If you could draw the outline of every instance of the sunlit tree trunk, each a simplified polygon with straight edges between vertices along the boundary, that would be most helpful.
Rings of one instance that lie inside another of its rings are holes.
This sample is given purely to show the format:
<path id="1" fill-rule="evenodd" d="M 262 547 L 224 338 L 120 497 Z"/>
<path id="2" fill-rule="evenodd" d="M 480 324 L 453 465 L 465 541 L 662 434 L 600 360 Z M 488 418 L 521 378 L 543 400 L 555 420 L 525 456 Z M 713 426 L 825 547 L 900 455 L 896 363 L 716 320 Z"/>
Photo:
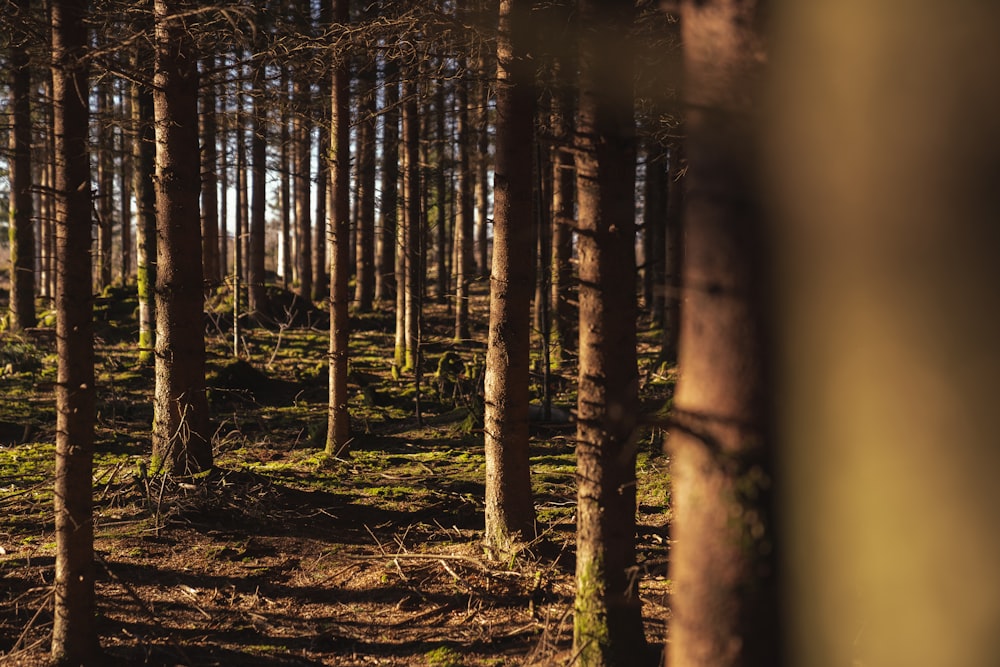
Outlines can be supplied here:
<path id="1" fill-rule="evenodd" d="M 528 404 L 529 396 L 530 304 L 534 286 L 536 233 L 532 213 L 533 116 L 534 106 L 533 65 L 527 58 L 531 3 L 526 0 L 501 0 L 499 16 L 497 102 L 497 138 L 494 189 L 494 236 L 489 329 L 485 374 L 486 544 L 492 556 L 501 558 L 517 549 L 517 541 L 534 537 L 534 517 L 529 468 Z"/>
<path id="2" fill-rule="evenodd" d="M 329 276 L 330 263 L 332 259 L 328 257 L 331 233 L 327 225 L 328 219 L 329 189 L 331 185 L 331 176 L 328 151 L 331 144 L 330 129 L 330 116 L 331 90 L 328 79 L 319 79 L 317 83 L 315 98 L 319 111 L 319 120 L 317 130 L 317 155 L 315 217 L 313 245 L 313 301 L 318 302 L 329 298 L 330 281 Z M 328 0 L 319 0 L 319 30 L 325 30 L 329 27 L 332 7 Z"/>
<path id="3" fill-rule="evenodd" d="M 118 121 L 118 130 L 120 153 L 120 210 L 121 250 L 119 272 L 122 285 L 126 285 L 132 276 L 133 269 L 132 190 L 133 172 L 132 144 L 129 136 L 132 132 L 132 97 L 130 91 L 131 83 L 123 80 L 119 86 Z"/>
<path id="4" fill-rule="evenodd" d="M 131 93 L 133 97 L 133 114 L 136 136 L 133 148 L 134 156 L 133 190 L 135 195 L 137 215 L 137 284 L 139 337 L 138 342 L 139 352 L 138 359 L 140 363 L 147 364 L 153 361 L 155 340 L 155 295 L 157 250 L 155 195 L 153 181 L 155 166 L 155 143 L 152 89 L 133 81 Z M 144 51 L 138 51 L 134 61 L 137 65 L 144 57 Z"/>
<path id="5" fill-rule="evenodd" d="M 51 4 L 56 183 L 57 251 L 57 283 L 56 287 L 58 374 L 56 389 L 56 429 L 55 512 L 56 553 L 51 655 L 58 665 L 95 664 L 100 650 L 96 628 L 93 543 L 92 486 L 95 418 L 96 414 L 92 311 L 90 167 L 88 149 L 88 70 L 80 58 L 87 42 L 86 17 L 89 5 L 83 1 L 55 0 Z"/>
<path id="6" fill-rule="evenodd" d="M 454 232 L 455 260 L 454 270 L 455 276 L 455 339 L 464 340 L 470 338 L 469 313 L 469 286 L 475 266 L 473 254 L 474 216 L 474 186 L 470 153 L 470 125 L 468 85 L 468 77 L 464 74 L 467 64 L 465 58 L 459 58 L 457 68 L 462 74 L 456 82 L 457 112 L 457 127 L 458 175 L 456 191 L 456 212 Z M 460 13 L 464 10 L 467 1 L 461 0 L 457 6 Z"/>
<path id="7" fill-rule="evenodd" d="M 438 81 L 435 86 L 434 125 L 435 148 L 432 152 L 435 156 L 433 171 L 435 196 L 436 222 L 434 228 L 435 246 L 435 298 L 439 303 L 443 303 L 449 290 L 450 277 L 447 266 L 448 247 L 447 240 L 447 217 L 446 212 L 448 195 L 446 187 L 447 181 L 447 153 L 446 148 L 449 141 L 445 133 L 446 117 L 446 94 L 444 81 Z"/>
<path id="8" fill-rule="evenodd" d="M 200 181 L 198 170 L 190 168 L 199 163 L 197 97 L 198 75 L 191 34 L 185 23 L 184 10 L 193 7 L 185 2 L 154 0 L 155 38 L 154 110 L 156 127 L 156 215 L 157 219 L 156 358 L 153 439 L 154 467 L 175 474 L 192 474 L 212 467 L 211 433 L 205 388 L 204 303 L 199 206 Z"/>
<path id="9" fill-rule="evenodd" d="M 774 534 L 770 507 L 773 445 L 767 423 L 770 416 L 762 301 L 762 244 L 764 221 L 757 189 L 754 139 L 758 89 L 766 60 L 764 37 L 756 31 L 766 12 L 761 2 L 686 1 L 681 8 L 685 66 L 684 95 L 689 166 L 685 218 L 684 304 L 679 363 L 682 373 L 675 395 L 670 439 L 673 510 L 671 565 L 673 587 L 667 663 L 675 667 L 704 666 L 720 667 L 780 664 L 777 636 Z"/>
<path id="10" fill-rule="evenodd" d="M 347 405 L 349 398 L 347 382 L 348 364 L 349 320 L 348 315 L 349 247 L 350 153 L 349 64 L 346 53 L 340 53 L 333 75 L 331 105 L 331 165 L 333 177 L 331 219 L 332 251 L 330 271 L 330 308 L 329 383 L 328 426 L 326 452 L 334 456 L 344 454 L 350 442 L 350 425 Z M 349 0 L 330 0 L 333 4 L 333 20 L 339 23 L 346 23 L 349 17 Z"/>
<path id="11" fill-rule="evenodd" d="M 10 134 L 11 145 L 10 170 L 10 225 L 9 229 L 10 253 L 10 323 L 13 329 L 21 329 L 35 326 L 36 318 L 34 302 L 35 282 L 35 239 L 32 221 L 33 199 L 31 191 L 32 181 L 32 161 L 31 78 L 24 34 L 16 33 L 12 36 L 9 57 L 12 130 Z M 29 13 L 29 1 L 20 0 L 16 3 L 18 12 Z"/>
<path id="12" fill-rule="evenodd" d="M 422 248 L 420 166 L 420 121 L 417 102 L 417 85 L 413 78 L 416 70 L 409 72 L 403 86 L 404 101 L 403 120 L 403 136 L 406 155 L 404 181 L 406 215 L 405 220 L 405 319 L 405 358 L 403 370 L 413 369 L 419 358 L 419 351 L 416 344 L 418 335 L 419 313 L 422 299 L 421 252 Z"/>

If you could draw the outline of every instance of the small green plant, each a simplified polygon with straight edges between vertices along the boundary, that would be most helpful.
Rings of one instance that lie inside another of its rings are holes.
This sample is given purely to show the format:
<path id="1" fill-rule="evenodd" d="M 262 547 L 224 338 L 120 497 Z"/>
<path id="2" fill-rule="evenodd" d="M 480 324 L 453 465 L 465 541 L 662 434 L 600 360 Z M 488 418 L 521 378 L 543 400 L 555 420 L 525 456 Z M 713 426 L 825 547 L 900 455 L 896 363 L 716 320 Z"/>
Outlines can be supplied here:
<path id="1" fill-rule="evenodd" d="M 426 664 L 430 667 L 462 667 L 463 663 L 460 654 L 446 646 L 441 646 L 425 653 Z"/>

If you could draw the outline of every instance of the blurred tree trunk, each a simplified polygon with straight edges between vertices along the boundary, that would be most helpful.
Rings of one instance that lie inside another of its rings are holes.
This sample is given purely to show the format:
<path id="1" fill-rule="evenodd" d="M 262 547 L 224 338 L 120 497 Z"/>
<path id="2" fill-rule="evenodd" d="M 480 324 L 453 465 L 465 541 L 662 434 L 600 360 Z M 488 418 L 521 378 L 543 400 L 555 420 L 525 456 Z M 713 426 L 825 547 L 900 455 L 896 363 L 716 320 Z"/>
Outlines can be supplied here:
<path id="1" fill-rule="evenodd" d="M 636 352 L 635 229 L 635 129 L 633 117 L 633 57 L 627 41 L 633 18 L 633 3 L 627 0 L 586 0 L 580 4 L 580 71 L 576 166 L 579 207 L 579 386 L 577 436 L 577 473 L 578 485 L 576 594 L 574 609 L 574 642 L 581 666 L 635 665 L 645 645 L 635 565 L 636 459 L 638 444 L 638 374 Z"/>
<path id="2" fill-rule="evenodd" d="M 676 363 L 678 356 L 678 348 L 681 326 L 681 296 L 684 240 L 683 235 L 683 216 L 685 181 L 684 173 L 685 167 L 682 147 L 678 145 L 670 148 L 667 181 L 667 196 L 666 224 L 664 236 L 664 262 L 663 347 L 660 358 L 667 363 Z"/>
<path id="3" fill-rule="evenodd" d="M 670 439 L 673 509 L 671 575 L 674 585 L 668 663 L 675 666 L 710 665 L 719 667 L 780 664 L 777 626 L 774 540 L 770 506 L 773 445 L 767 423 L 770 413 L 761 295 L 764 266 L 761 259 L 764 221 L 757 189 L 754 138 L 758 88 L 766 60 L 763 36 L 756 31 L 767 11 L 761 2 L 686 2 L 681 6 L 685 67 L 685 103 L 689 168 L 685 223 L 684 307 L 679 364 L 683 372 L 676 390 Z"/>
<path id="4" fill-rule="evenodd" d="M 643 259 L 642 282 L 643 306 L 647 312 L 653 325 L 662 325 L 664 315 L 666 228 L 668 212 L 668 174 L 667 151 L 652 139 L 646 143 L 642 244 Z"/>
<path id="5" fill-rule="evenodd" d="M 527 58 L 531 3 L 527 0 L 501 0 L 499 14 L 497 100 L 497 135 L 494 198 L 495 217 L 488 345 L 485 371 L 486 545 L 492 557 L 503 558 L 516 551 L 518 542 L 534 537 L 534 510 L 530 485 L 528 415 L 529 390 L 530 304 L 534 286 L 536 233 L 532 213 L 533 116 L 535 94 L 532 62 Z"/>
<path id="6" fill-rule="evenodd" d="M 10 75 L 10 108 L 12 127 L 10 134 L 11 149 L 10 166 L 10 225 L 9 229 L 10 253 L 10 326 L 16 330 L 36 326 L 35 299 L 35 238 L 33 226 L 32 161 L 31 75 L 26 44 L 26 34 L 15 33 L 10 41 L 9 59 Z M 18 13 L 28 14 L 29 0 L 18 0 L 15 7 Z"/>
<path id="7" fill-rule="evenodd" d="M 58 359 L 55 487 L 54 491 L 56 554 L 54 589 L 54 618 L 51 653 L 56 664 L 95 664 L 100 651 L 96 626 L 95 577 L 93 545 L 92 479 L 96 409 L 92 313 L 91 218 L 90 172 L 88 145 L 88 70 L 82 56 L 88 42 L 86 24 L 88 5 L 86 1 L 54 0 L 51 5 L 57 236 L 56 334 Z"/>
<path id="8" fill-rule="evenodd" d="M 331 91 L 331 145 L 330 150 L 333 181 L 331 214 L 332 252 L 330 271 L 330 325 L 328 425 L 326 451 L 331 456 L 343 456 L 350 442 L 350 419 L 347 406 L 349 395 L 347 382 L 348 368 L 349 319 L 348 312 L 350 193 L 350 98 L 349 63 L 345 53 L 341 53 L 334 69 Z M 333 4 L 333 20 L 338 23 L 346 23 L 349 17 L 349 0 L 330 0 Z"/>
<path id="9" fill-rule="evenodd" d="M 185 11 L 193 7 L 185 1 L 154 0 L 154 18 L 156 25 L 154 86 L 153 93 L 156 128 L 156 214 L 157 218 L 156 357 L 153 438 L 154 468 L 161 467 L 169 473 L 185 475 L 209 469 L 212 465 L 211 430 L 205 388 L 204 301 L 199 208 L 200 179 L 198 171 L 190 167 L 199 163 L 197 94 L 198 75 L 191 34 L 185 23 Z"/>

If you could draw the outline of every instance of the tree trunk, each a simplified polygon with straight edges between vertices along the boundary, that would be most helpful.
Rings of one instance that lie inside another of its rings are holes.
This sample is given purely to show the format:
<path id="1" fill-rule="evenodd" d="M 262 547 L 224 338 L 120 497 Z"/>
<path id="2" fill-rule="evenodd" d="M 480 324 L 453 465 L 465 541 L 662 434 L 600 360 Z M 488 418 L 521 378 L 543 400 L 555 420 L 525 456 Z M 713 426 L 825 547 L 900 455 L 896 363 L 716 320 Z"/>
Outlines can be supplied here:
<path id="1" fill-rule="evenodd" d="M 228 113 L 227 91 L 224 83 L 222 90 L 224 94 L 220 96 L 220 114 L 216 117 L 221 117 L 223 121 L 220 134 L 219 201 L 219 243 L 218 256 L 219 280 L 224 282 L 229 273 L 228 244 L 228 197 L 230 182 L 229 137 L 230 123 L 230 117 Z"/>
<path id="2" fill-rule="evenodd" d="M 329 298 L 330 291 L 329 276 L 330 263 L 333 259 L 328 257 L 331 233 L 327 225 L 328 217 L 329 190 L 331 178 L 328 151 L 331 142 L 330 131 L 330 115 L 331 91 L 327 78 L 317 81 L 316 99 L 319 109 L 319 121 L 317 131 L 317 167 L 316 178 L 317 184 L 315 208 L 316 212 L 313 247 L 313 301 L 318 302 Z M 328 30 L 331 21 L 332 2 L 328 0 L 319 0 L 319 30 Z"/>
<path id="3" fill-rule="evenodd" d="M 133 270 L 133 263 L 132 198 L 132 173 L 133 169 L 132 148 L 129 136 L 132 131 L 131 122 L 133 116 L 130 83 L 122 79 L 119 91 L 120 99 L 118 128 L 121 160 L 120 167 L 120 216 L 121 242 L 120 271 L 121 285 L 127 285 Z"/>
<path id="4" fill-rule="evenodd" d="M 253 177 L 251 212 L 249 223 L 248 251 L 248 312 L 251 316 L 258 317 L 267 309 L 265 283 L 265 223 L 267 187 L 266 178 L 266 143 L 267 123 L 263 97 L 266 93 L 265 88 L 264 63 L 260 59 L 253 64 L 253 94 L 251 129 L 251 166 Z"/>
<path id="5" fill-rule="evenodd" d="M 197 98 L 198 78 L 191 35 L 183 17 L 188 3 L 154 0 L 155 42 L 154 108 L 156 127 L 156 214 L 157 218 L 156 357 L 153 439 L 154 467 L 175 474 L 192 474 L 212 467 L 211 431 L 205 389 L 204 302 L 199 209 L 199 172 L 190 168 L 199 160 Z"/>
<path id="6" fill-rule="evenodd" d="M 530 485 L 528 415 L 529 389 L 530 305 L 534 285 L 535 263 L 529 259 L 535 256 L 536 233 L 532 213 L 533 116 L 534 106 L 533 66 L 527 57 L 531 2 L 524 0 L 501 0 L 499 16 L 497 102 L 497 136 L 494 193 L 494 236 L 489 329 L 485 376 L 486 544 L 492 557 L 504 558 L 517 550 L 517 541 L 533 538 L 535 518 Z"/>
<path id="7" fill-rule="evenodd" d="M 421 213 L 420 159 L 419 149 L 420 121 L 417 102 L 417 85 L 413 78 L 417 73 L 411 70 L 403 84 L 404 97 L 403 124 L 404 142 L 406 154 L 404 183 L 406 211 L 405 254 L 405 359 L 402 370 L 414 369 L 419 360 L 419 351 L 416 346 L 418 325 L 422 298 L 421 253 L 422 248 Z"/>
<path id="8" fill-rule="evenodd" d="M 97 262 L 97 287 L 100 291 L 111 285 L 113 264 L 112 255 L 113 249 L 114 171 L 113 166 L 112 141 L 113 131 L 111 119 L 109 80 L 105 79 L 97 88 L 95 95 L 97 102 L 96 117 L 97 151 L 97 211 L 98 215 Z"/>
<path id="9" fill-rule="evenodd" d="M 378 246 L 378 257 L 376 279 L 376 297 L 381 303 L 386 303 L 393 299 L 396 286 L 394 265 L 397 245 L 396 240 L 398 217 L 399 139 L 399 92 L 398 67 L 387 63 L 384 72 L 385 84 L 384 99 L 382 160 L 382 193 L 380 211 L 381 222 Z"/>
<path id="10" fill-rule="evenodd" d="M 295 190 L 295 213 L 297 228 L 297 255 L 299 284 L 298 289 L 299 296 L 308 302 L 312 301 L 313 263 L 311 209 L 311 125 L 306 114 L 310 89 L 309 84 L 303 80 L 305 72 L 297 72 L 293 83 L 296 112 L 294 127 L 295 168 L 293 177 Z"/>
<path id="11" fill-rule="evenodd" d="M 633 18 L 633 2 L 589 0 L 580 4 L 580 85 L 576 164 L 579 210 L 580 342 L 577 453 L 578 504 L 577 521 L 576 599 L 574 606 L 574 644 L 581 666 L 634 665 L 645 644 L 637 579 L 631 571 L 635 564 L 636 463 L 638 403 L 638 374 L 636 354 L 635 226 L 634 215 L 635 164 L 632 57 L 627 39 Z"/>
<path id="12" fill-rule="evenodd" d="M 371 312 L 375 294 L 375 194 L 376 172 L 375 139 L 375 91 L 374 62 L 367 62 L 360 68 L 358 86 L 360 100 L 357 132 L 358 176 L 358 224 L 357 229 L 355 306 L 358 312 Z"/>
<path id="13" fill-rule="evenodd" d="M 477 126 L 476 193 L 476 259 L 478 275 L 484 279 L 489 278 L 490 274 L 488 230 L 489 220 L 489 199 L 490 185 L 488 181 L 489 167 L 489 86 L 487 82 L 493 78 L 495 72 L 486 70 L 486 62 L 492 62 L 481 56 L 478 69 L 482 79 L 478 85 L 479 99 L 479 109 L 477 113 Z"/>
<path id="14" fill-rule="evenodd" d="M 280 257 L 279 264 L 283 287 L 286 291 L 291 287 L 293 271 L 292 247 L 291 212 L 290 166 L 290 145 L 291 139 L 289 128 L 288 69 L 282 65 L 281 76 L 281 87 L 280 136 L 279 159 L 280 183 L 279 187 L 280 207 Z"/>
<path id="15" fill-rule="evenodd" d="M 470 338 L 469 313 L 469 286 L 475 266 L 473 254 L 474 216 L 473 190 L 474 186 L 470 154 L 470 132 L 468 78 L 465 72 L 467 64 L 465 58 L 460 57 L 457 63 L 457 68 L 461 75 L 456 82 L 457 109 L 457 138 L 458 162 L 457 201 L 454 232 L 455 262 L 454 268 L 455 278 L 455 337 L 458 342 Z M 467 4 L 467 0 L 460 0 L 456 7 L 460 17 Z"/>
<path id="16" fill-rule="evenodd" d="M 553 211 L 552 266 L 552 302 L 553 306 L 552 353 L 554 363 L 558 366 L 568 360 L 569 356 L 577 347 L 575 320 L 576 321 L 574 269 L 572 264 L 573 236 L 576 224 L 576 178 L 572 145 L 573 139 L 574 93 L 572 81 L 563 81 L 563 86 L 554 97 L 552 127 L 556 144 L 553 162 L 553 176 L 552 207 Z M 570 76 L 565 65 L 560 63 L 559 75 L 564 79 Z"/>
<path id="17" fill-rule="evenodd" d="M 775 568 L 770 500 L 772 442 L 768 427 L 769 407 L 761 299 L 763 268 L 760 257 L 764 222 L 756 190 L 754 131 L 757 89 L 766 59 L 762 36 L 755 32 L 764 11 L 759 2 L 711 2 L 684 2 L 681 20 L 685 62 L 685 98 L 689 167 L 685 225 L 684 307 L 679 365 L 683 373 L 676 390 L 670 439 L 673 508 L 671 578 L 674 582 L 668 665 L 721 667 L 778 664 Z"/>
<path id="18" fill-rule="evenodd" d="M 132 83 L 134 125 L 137 133 L 134 144 L 134 186 L 137 214 L 137 284 L 139 331 L 139 363 L 148 364 L 154 360 L 155 330 L 155 297 L 157 248 L 155 197 L 153 180 L 155 167 L 155 141 L 153 99 L 151 90 L 139 83 Z M 144 55 L 136 54 L 134 62 L 138 65 Z"/>
<path id="19" fill-rule="evenodd" d="M 219 265 L 219 245 L 218 232 L 219 220 L 218 201 L 217 154 L 216 103 L 215 84 L 205 86 L 201 99 L 201 134 L 203 143 L 201 150 L 201 170 L 202 174 L 201 191 L 202 202 L 201 211 L 203 266 L 207 290 L 214 291 L 220 276 Z M 216 59 L 212 56 L 205 60 L 205 68 L 212 71 L 215 67 Z"/>
<path id="20" fill-rule="evenodd" d="M 665 363 L 676 363 L 678 356 L 678 345 L 681 327 L 681 294 L 683 263 L 683 224 L 684 176 L 683 151 L 679 145 L 670 149 L 667 183 L 667 195 L 666 227 L 664 237 L 664 263 L 663 348 L 660 356 Z"/>
<path id="21" fill-rule="evenodd" d="M 343 53 L 333 72 L 331 107 L 331 165 L 333 174 L 332 209 L 333 218 L 330 227 L 332 234 L 332 254 L 330 270 L 330 327 L 328 429 L 326 451 L 331 457 L 344 454 L 350 442 L 350 425 L 347 405 L 349 398 L 347 381 L 348 367 L 349 320 L 348 311 L 350 192 L 350 151 L 349 64 Z M 333 4 L 333 21 L 345 24 L 349 17 L 349 0 L 330 0 Z"/>
<path id="22" fill-rule="evenodd" d="M 10 160 L 10 225 L 9 229 L 10 251 L 10 323 L 12 328 L 21 329 L 36 326 L 36 317 L 34 300 L 35 284 L 35 240 L 32 219 L 32 157 L 31 148 L 32 136 L 30 67 L 23 34 L 15 34 L 10 46 L 10 78 L 12 129 L 10 135 L 12 156 Z M 19 0 L 17 10 L 26 14 L 29 10 L 29 0 Z"/>
<path id="23" fill-rule="evenodd" d="M 655 140 L 650 140 L 646 150 L 642 241 L 643 259 L 642 281 L 643 303 L 653 325 L 662 325 L 664 311 L 665 237 L 668 203 L 668 168 L 666 151 L 658 145 L 654 145 Z"/>
<path id="24" fill-rule="evenodd" d="M 448 196 L 446 186 L 449 180 L 447 176 L 447 153 L 446 149 L 448 142 L 445 132 L 446 116 L 446 98 L 444 81 L 438 81 L 435 87 L 435 116 L 434 114 L 436 145 L 436 164 L 434 172 L 436 203 L 435 247 L 436 271 L 435 297 L 440 304 L 445 302 L 449 288 L 449 274 L 445 259 L 448 254 L 446 209 Z"/>
<path id="25" fill-rule="evenodd" d="M 85 19 L 89 8 L 86 2 L 54 0 L 51 5 L 56 183 L 57 251 L 57 283 L 56 287 L 58 374 L 56 389 L 57 422 L 56 427 L 55 510 L 56 553 L 54 592 L 54 620 L 51 651 L 54 662 L 67 665 L 94 664 L 100 651 L 96 627 L 95 572 L 93 550 L 92 478 L 96 411 L 92 311 L 90 167 L 88 153 L 88 74 L 85 62 L 79 60 L 88 42 Z"/>

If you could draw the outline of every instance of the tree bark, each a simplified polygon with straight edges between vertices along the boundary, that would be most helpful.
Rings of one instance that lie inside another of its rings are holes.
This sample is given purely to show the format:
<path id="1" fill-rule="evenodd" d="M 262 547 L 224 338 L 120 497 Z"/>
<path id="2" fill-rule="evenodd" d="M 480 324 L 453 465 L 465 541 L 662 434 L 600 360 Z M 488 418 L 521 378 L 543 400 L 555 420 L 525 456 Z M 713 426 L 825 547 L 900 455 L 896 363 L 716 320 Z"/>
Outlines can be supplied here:
<path id="1" fill-rule="evenodd" d="M 113 265 L 112 255 L 113 247 L 114 174 L 112 148 L 113 148 L 109 80 L 105 79 L 97 88 L 95 95 L 97 101 L 96 118 L 96 131 L 98 148 L 97 157 L 97 211 L 98 215 L 97 256 L 97 289 L 102 290 L 111 285 Z"/>
<path id="2" fill-rule="evenodd" d="M 295 213 L 297 229 L 297 251 L 296 256 L 299 280 L 298 295 L 309 303 L 312 297 L 313 273 L 312 269 L 313 253 L 312 245 L 311 196 L 311 124 L 306 114 L 310 85 L 303 79 L 305 72 L 296 72 L 293 84 L 296 113 L 294 120 L 294 158 L 295 166 L 293 176 L 295 192 Z"/>
<path id="3" fill-rule="evenodd" d="M 287 67 L 282 66 L 281 75 L 281 89 L 280 96 L 282 101 L 280 115 L 280 138 L 279 159 L 280 183 L 279 187 L 280 207 L 280 259 L 279 264 L 283 287 L 286 291 L 291 287 L 294 268 L 292 257 L 291 202 L 290 173 L 290 148 L 291 138 L 289 130 L 289 121 L 288 72 Z"/>
<path id="4" fill-rule="evenodd" d="M 88 152 L 88 70 L 80 58 L 88 41 L 85 19 L 89 9 L 86 1 L 54 0 L 51 6 L 56 180 L 57 256 L 57 283 L 56 287 L 58 374 L 56 389 L 57 422 L 56 429 L 55 508 L 56 556 L 54 591 L 54 620 L 51 651 L 54 662 L 63 665 L 95 664 L 100 650 L 96 628 L 94 583 L 92 487 L 95 418 L 96 414 L 92 311 L 90 166 Z"/>
<path id="5" fill-rule="evenodd" d="M 417 72 L 411 70 L 403 84 L 404 107 L 403 114 L 403 128 L 406 156 L 404 182 L 406 214 L 405 251 L 405 358 L 402 370 L 414 369 L 419 360 L 419 351 L 416 344 L 418 335 L 419 315 L 422 299 L 421 255 L 422 247 L 420 165 L 420 121 L 417 102 L 418 89 L 413 77 Z"/>
<path id="6" fill-rule="evenodd" d="M 358 215 L 356 259 L 356 288 L 354 298 L 356 310 L 360 312 L 371 312 L 375 295 L 375 194 L 376 172 L 375 139 L 375 89 L 374 62 L 366 62 L 360 69 L 358 78 L 359 116 L 357 131 L 358 159 Z"/>
<path id="7" fill-rule="evenodd" d="M 254 89 L 251 126 L 251 165 L 253 180 L 248 249 L 248 312 L 253 317 L 260 317 L 267 310 L 267 302 L 265 286 L 265 223 L 267 187 L 266 181 L 267 137 L 266 111 L 263 96 L 266 94 L 264 64 L 262 60 L 252 63 Z"/>
<path id="8" fill-rule="evenodd" d="M 202 174 L 201 191 L 201 215 L 203 266 L 206 282 L 206 290 L 214 290 L 220 278 L 219 263 L 219 240 L 218 236 L 219 218 L 218 202 L 217 153 L 216 103 L 215 84 L 205 86 L 201 99 L 201 135 L 203 143 L 201 149 L 201 170 Z M 204 60 L 206 70 L 214 70 L 216 61 L 213 55 Z"/>
<path id="9" fill-rule="evenodd" d="M 151 89 L 139 83 L 132 83 L 134 121 L 136 136 L 133 148 L 134 154 L 134 189 L 137 212 L 137 293 L 139 314 L 138 360 L 140 364 L 148 364 L 154 360 L 155 333 L 155 297 L 157 248 L 155 197 L 153 180 L 155 168 L 155 140 L 153 100 Z M 134 62 L 138 65 L 145 55 L 137 51 Z"/>
<path id="10" fill-rule="evenodd" d="M 120 97 L 118 131 L 121 160 L 120 165 L 120 222 L 121 236 L 120 279 L 123 286 L 127 285 L 132 275 L 133 267 L 132 191 L 133 173 L 132 145 L 129 136 L 134 131 L 131 126 L 133 115 L 132 107 L 133 101 L 130 90 L 131 86 L 129 82 L 122 80 L 118 91 Z"/>
<path id="11" fill-rule="evenodd" d="M 380 211 L 381 224 L 378 245 L 378 256 L 376 279 L 376 298 L 383 303 L 391 301 L 394 297 L 396 286 L 394 265 L 397 245 L 399 157 L 399 92 L 398 67 L 386 63 L 383 76 L 385 80 L 383 126 L 382 165 L 382 193 Z"/>
<path id="12" fill-rule="evenodd" d="M 455 258 L 455 337 L 457 341 L 470 339 L 469 312 L 469 286 L 475 267 L 475 261 L 473 255 L 474 211 L 473 192 L 474 186 L 470 153 L 470 129 L 467 63 L 465 57 L 459 57 L 456 68 L 461 73 L 455 84 L 457 101 L 457 144 L 458 158 L 457 201 L 454 234 Z M 466 0 L 460 0 L 457 5 L 457 11 L 461 14 L 467 4 Z"/>
<path id="13" fill-rule="evenodd" d="M 154 109 L 156 128 L 156 213 L 157 217 L 156 356 L 153 438 L 154 467 L 175 474 L 192 474 L 212 467 L 211 433 L 205 388 L 204 303 L 199 206 L 199 172 L 190 168 L 199 160 L 197 98 L 198 76 L 191 35 L 183 17 L 188 3 L 165 0 L 154 0 L 155 40 Z"/>
<path id="14" fill-rule="evenodd" d="M 574 644 L 581 666 L 634 665 L 645 644 L 637 579 L 629 570 L 635 566 L 635 466 L 637 450 L 638 374 L 636 354 L 635 239 L 635 131 L 633 117 L 633 61 L 628 37 L 633 18 L 633 3 L 626 0 L 587 0 L 580 3 L 580 86 L 576 164 L 579 213 L 578 240 L 580 284 L 579 349 L 580 353 L 577 443 L 578 510 L 577 521 L 576 598 L 574 606 Z"/>
<path id="15" fill-rule="evenodd" d="M 35 284 L 35 239 L 32 221 L 33 204 L 32 189 L 32 157 L 31 80 L 28 56 L 23 34 L 13 34 L 9 55 L 12 128 L 10 135 L 12 156 L 10 160 L 10 225 L 9 229 L 10 253 L 10 326 L 16 330 L 36 326 L 36 317 L 34 300 Z M 18 0 L 16 9 L 18 13 L 28 14 L 29 0 Z"/>
<path id="16" fill-rule="evenodd" d="M 496 168 L 494 186 L 494 235 L 488 343 L 485 374 L 486 544 L 493 557 L 502 558 L 517 550 L 517 542 L 534 536 L 534 510 L 530 485 L 528 415 L 529 389 L 530 305 L 534 285 L 535 263 L 527 259 L 535 256 L 536 232 L 532 214 L 533 115 L 534 107 L 533 65 L 527 58 L 531 3 L 525 0 L 502 0 L 500 5 L 498 47 Z"/>
<path id="17" fill-rule="evenodd" d="M 770 507 L 772 441 L 767 422 L 770 411 L 763 324 L 761 255 L 764 223 L 755 181 L 754 127 L 758 87 L 767 57 L 762 36 L 755 31 L 765 10 L 760 2 L 684 2 L 681 20 L 685 62 L 685 100 L 689 167 L 685 225 L 684 307 L 679 365 L 683 372 L 676 390 L 670 440 L 673 508 L 671 578 L 674 582 L 668 665 L 719 667 L 780 664 L 777 633 L 774 539 Z"/>
<path id="18" fill-rule="evenodd" d="M 330 310 L 329 385 L 328 426 L 326 452 L 332 456 L 339 456 L 345 453 L 350 442 L 350 419 L 347 406 L 349 395 L 347 386 L 349 329 L 348 302 L 350 223 L 350 150 L 349 65 L 345 54 L 341 54 L 333 73 L 331 105 L 331 165 L 333 174 L 332 209 L 333 218 L 330 225 L 332 236 L 332 253 L 330 271 Z M 345 24 L 349 17 L 349 0 L 330 0 L 333 4 L 333 21 Z"/>

